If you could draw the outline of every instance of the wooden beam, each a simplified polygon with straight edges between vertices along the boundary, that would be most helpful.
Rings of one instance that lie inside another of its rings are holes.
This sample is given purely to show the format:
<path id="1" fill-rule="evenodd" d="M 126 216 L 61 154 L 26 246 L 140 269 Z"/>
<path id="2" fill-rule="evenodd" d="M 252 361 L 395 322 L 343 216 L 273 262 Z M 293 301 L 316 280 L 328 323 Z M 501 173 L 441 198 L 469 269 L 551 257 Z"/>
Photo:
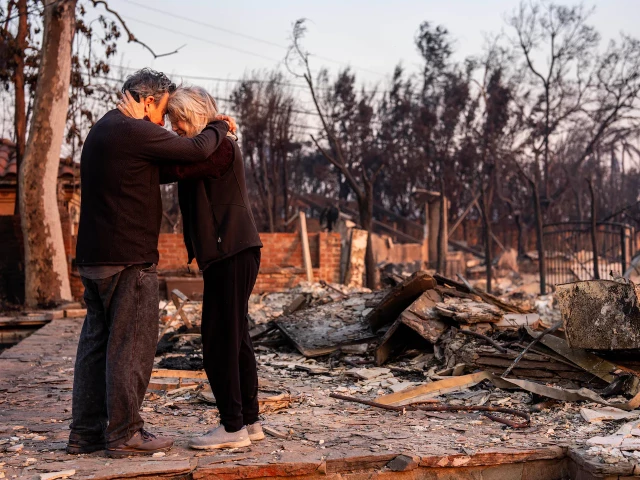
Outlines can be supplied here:
<path id="1" fill-rule="evenodd" d="M 201 371 L 162 369 L 157 369 L 152 371 L 151 378 L 180 378 L 203 379 L 207 378 L 205 371 Z"/>
<path id="2" fill-rule="evenodd" d="M 477 251 L 471 247 L 468 246 L 460 242 L 455 241 L 453 240 L 449 240 L 448 243 L 458 250 L 461 250 L 472 254 L 483 260 L 485 259 L 485 257 L 483 253 Z"/>
<path id="3" fill-rule="evenodd" d="M 476 194 L 476 195 L 472 201 L 468 205 L 465 210 L 459 218 L 458 218 L 449 232 L 450 237 L 466 217 L 469 213 L 473 207 L 478 201 L 480 197 L 480 194 Z"/>
<path id="4" fill-rule="evenodd" d="M 191 322 L 183 310 L 184 306 L 189 302 L 189 298 L 178 289 L 174 289 L 171 293 L 172 301 L 177 309 L 176 314 L 180 316 L 185 326 L 189 329 L 194 328 Z"/>
<path id="5" fill-rule="evenodd" d="M 403 238 L 403 239 L 412 243 L 421 243 L 422 240 L 411 235 L 407 234 L 392 227 L 384 223 L 377 220 L 373 219 L 373 225 L 380 227 L 388 232 Z M 358 218 L 358 214 L 352 210 L 347 207 L 343 207 L 343 212 L 350 214 L 354 218 Z M 415 224 L 422 228 L 424 227 L 419 224 Z"/>
<path id="6" fill-rule="evenodd" d="M 507 250 L 505 248 L 504 246 L 499 240 L 493 232 L 492 230 L 491 235 L 492 239 L 495 241 L 498 246 L 503 252 Z M 477 199 L 475 201 L 476 207 L 481 211 L 480 206 Z"/>
<path id="7" fill-rule="evenodd" d="M 313 282 L 313 272 L 311 260 L 309 242 L 307 232 L 306 216 L 304 212 L 299 212 L 300 226 L 300 230 L 303 253 L 303 257 L 304 265 L 306 272 L 308 282 Z"/>

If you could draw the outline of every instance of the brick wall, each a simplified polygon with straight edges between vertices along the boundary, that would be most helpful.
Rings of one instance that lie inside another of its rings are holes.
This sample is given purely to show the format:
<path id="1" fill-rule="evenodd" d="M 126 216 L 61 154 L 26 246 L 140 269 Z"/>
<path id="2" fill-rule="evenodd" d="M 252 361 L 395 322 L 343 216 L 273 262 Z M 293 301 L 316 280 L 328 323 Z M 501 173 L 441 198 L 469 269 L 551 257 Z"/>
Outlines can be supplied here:
<path id="1" fill-rule="evenodd" d="M 274 234 L 261 234 L 261 238 L 264 245 L 260 270 L 254 292 L 269 292 L 278 291 L 293 287 L 302 281 L 306 281 L 306 272 L 304 267 L 301 242 L 299 233 L 276 233 Z M 309 235 L 310 251 L 313 269 L 314 281 L 322 280 L 335 283 L 340 282 L 340 261 L 341 247 L 339 234 L 322 232 Z"/>
<path id="2" fill-rule="evenodd" d="M 304 267 L 301 242 L 299 233 L 262 233 L 260 236 L 263 243 L 261 266 L 254 292 L 269 292 L 283 290 L 292 287 L 307 279 Z M 309 235 L 310 251 L 314 275 L 314 280 L 324 280 L 328 282 L 340 282 L 340 259 L 341 247 L 339 234 L 322 232 Z M 158 268 L 161 272 L 186 270 L 187 254 L 181 234 L 167 234 L 160 234 L 158 249 L 160 253 L 160 260 Z M 192 264 L 192 269 L 198 269 L 195 260 Z"/>
<path id="3" fill-rule="evenodd" d="M 158 269 L 164 271 L 171 271 L 186 270 L 188 255 L 184 243 L 182 234 L 165 233 L 161 233 L 159 237 L 158 247 L 160 258 L 158 265 Z M 191 265 L 192 269 L 198 271 L 197 262 L 194 260 Z"/>
<path id="4" fill-rule="evenodd" d="M 281 291 L 295 286 L 306 279 L 299 233 L 262 233 L 261 238 L 263 243 L 261 267 L 254 292 Z M 8 216 L 0 216 L 0 242 L 2 254 L 0 264 L 3 279 L 0 283 L 0 301 L 22 302 L 24 291 L 24 281 L 22 243 L 18 217 Z M 341 246 L 339 233 L 321 233 L 309 234 L 310 251 L 315 281 L 340 282 L 340 260 Z M 160 260 L 158 268 L 161 272 L 186 271 L 187 253 L 183 241 L 182 234 L 160 234 L 159 243 Z M 71 234 L 69 214 L 61 209 L 61 218 L 65 250 L 69 263 L 70 285 L 74 298 L 81 300 L 84 290 L 73 259 L 75 252 L 76 236 Z M 197 264 L 194 259 L 191 270 L 197 270 Z"/>

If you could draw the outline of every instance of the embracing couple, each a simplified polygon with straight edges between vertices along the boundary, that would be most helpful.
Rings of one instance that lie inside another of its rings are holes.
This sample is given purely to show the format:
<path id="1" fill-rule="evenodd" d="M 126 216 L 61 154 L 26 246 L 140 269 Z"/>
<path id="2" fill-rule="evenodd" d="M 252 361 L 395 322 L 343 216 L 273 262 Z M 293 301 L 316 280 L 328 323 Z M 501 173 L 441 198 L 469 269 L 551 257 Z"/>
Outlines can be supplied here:
<path id="1" fill-rule="evenodd" d="M 248 300 L 258 274 L 261 243 L 248 200 L 242 156 L 235 139 L 235 120 L 218 113 L 214 99 L 201 87 L 177 87 L 163 74 L 146 68 L 131 75 L 123 84 L 123 101 L 94 125 L 84 143 L 81 160 L 82 201 L 76 255 L 77 266 L 84 285 L 87 314 L 79 340 L 74 377 L 71 431 L 66 451 L 76 454 L 105 450 L 108 456 L 148 455 L 171 449 L 174 440 L 147 432 L 139 412 L 151 376 L 158 337 L 159 294 L 156 267 L 160 256 L 157 249 L 162 213 L 160 183 L 178 182 L 179 200 L 189 264 L 195 257 L 205 279 L 201 328 L 204 364 L 220 415 L 220 425 L 203 436 L 191 439 L 189 445 L 198 449 L 240 447 L 265 438 L 259 422 L 257 366 L 247 325 Z M 163 128 L 167 115 L 175 134 Z"/>

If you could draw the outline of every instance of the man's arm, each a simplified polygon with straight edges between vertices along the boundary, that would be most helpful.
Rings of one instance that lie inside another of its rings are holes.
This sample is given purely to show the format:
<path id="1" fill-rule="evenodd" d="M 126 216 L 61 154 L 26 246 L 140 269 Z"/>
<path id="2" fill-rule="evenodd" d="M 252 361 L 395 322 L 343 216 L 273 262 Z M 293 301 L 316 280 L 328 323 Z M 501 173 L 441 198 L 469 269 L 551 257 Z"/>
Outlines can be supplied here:
<path id="1" fill-rule="evenodd" d="M 182 180 L 199 179 L 209 177 L 218 178 L 224 174 L 232 163 L 234 158 L 234 145 L 231 140 L 227 139 L 221 143 L 219 147 L 205 162 L 201 162 L 186 164 L 160 164 L 160 184 L 171 183 Z"/>
<path id="2" fill-rule="evenodd" d="M 193 138 L 181 137 L 151 122 L 129 119 L 131 127 L 130 133 L 132 141 L 141 146 L 143 156 L 155 163 L 186 163 L 201 162 L 207 159 L 219 146 L 226 136 L 230 126 L 224 121 L 215 121 L 208 124 L 200 134 Z"/>

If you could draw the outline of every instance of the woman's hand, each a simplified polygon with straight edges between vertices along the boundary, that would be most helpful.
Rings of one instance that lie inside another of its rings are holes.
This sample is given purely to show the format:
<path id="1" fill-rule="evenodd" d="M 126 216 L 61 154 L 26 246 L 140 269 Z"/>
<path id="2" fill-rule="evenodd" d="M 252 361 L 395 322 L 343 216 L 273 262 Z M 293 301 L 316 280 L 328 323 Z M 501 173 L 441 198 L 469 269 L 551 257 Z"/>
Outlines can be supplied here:
<path id="1" fill-rule="evenodd" d="M 123 95 L 121 101 L 117 104 L 117 108 L 125 115 L 132 118 L 137 119 L 143 119 L 145 116 L 145 108 L 143 100 L 137 103 L 128 90 Z"/>
<path id="2" fill-rule="evenodd" d="M 237 124 L 234 118 L 230 116 L 226 115 L 219 114 L 214 118 L 217 120 L 221 120 L 226 122 L 229 126 L 229 132 L 235 135 L 237 131 Z"/>

